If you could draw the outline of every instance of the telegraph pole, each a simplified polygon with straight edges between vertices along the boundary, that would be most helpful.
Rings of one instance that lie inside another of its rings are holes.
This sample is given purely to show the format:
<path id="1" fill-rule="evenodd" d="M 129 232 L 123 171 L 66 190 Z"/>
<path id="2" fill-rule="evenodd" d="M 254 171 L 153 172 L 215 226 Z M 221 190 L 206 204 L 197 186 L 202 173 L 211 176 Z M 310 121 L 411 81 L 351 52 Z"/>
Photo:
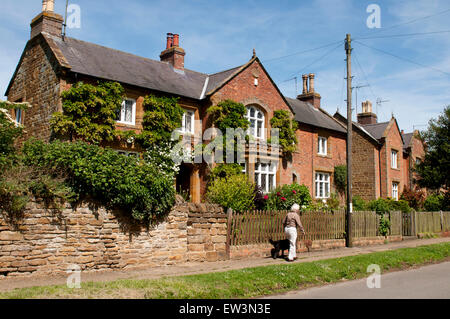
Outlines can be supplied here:
<path id="1" fill-rule="evenodd" d="M 351 45 L 351 35 L 347 34 L 345 42 L 346 57 L 347 67 L 347 201 L 346 224 L 346 247 L 352 247 L 352 215 L 353 211 L 352 202 L 352 86 L 351 63 L 351 54 L 352 50 Z"/>

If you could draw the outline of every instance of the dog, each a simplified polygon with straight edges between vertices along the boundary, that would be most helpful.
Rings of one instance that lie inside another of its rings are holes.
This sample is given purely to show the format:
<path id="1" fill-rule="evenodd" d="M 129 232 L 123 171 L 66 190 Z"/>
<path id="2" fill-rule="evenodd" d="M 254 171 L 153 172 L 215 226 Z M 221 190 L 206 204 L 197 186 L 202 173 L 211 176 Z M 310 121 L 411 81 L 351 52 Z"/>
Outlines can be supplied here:
<path id="1" fill-rule="evenodd" d="M 285 258 L 284 251 L 287 250 L 289 251 L 290 243 L 288 239 L 278 241 L 274 241 L 271 239 L 269 239 L 269 241 L 274 247 L 271 251 L 271 255 L 273 259 L 277 259 L 279 256 L 280 250 L 282 254 L 281 257 L 281 258 Z"/>

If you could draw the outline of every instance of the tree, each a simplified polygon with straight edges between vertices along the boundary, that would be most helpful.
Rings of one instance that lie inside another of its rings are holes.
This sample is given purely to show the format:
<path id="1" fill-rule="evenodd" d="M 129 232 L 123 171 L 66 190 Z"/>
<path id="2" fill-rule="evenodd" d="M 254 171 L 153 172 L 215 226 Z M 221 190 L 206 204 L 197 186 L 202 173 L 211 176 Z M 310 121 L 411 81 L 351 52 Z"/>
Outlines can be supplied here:
<path id="1" fill-rule="evenodd" d="M 416 171 L 419 175 L 418 182 L 420 186 L 436 190 L 443 188 L 448 190 L 450 186 L 450 106 L 447 106 L 438 118 L 430 120 L 427 131 L 420 133 L 427 147 L 427 152 L 423 161 L 416 166 Z"/>
<path id="2" fill-rule="evenodd" d="M 99 144 L 104 141 L 113 141 L 116 136 L 116 132 L 115 128 L 118 112 L 120 112 L 124 94 L 124 89 L 118 82 L 98 82 L 97 86 L 80 82 L 78 82 L 68 90 L 62 93 L 62 104 L 63 112 L 55 112 L 51 120 L 51 126 L 57 137 L 65 137 L 71 140 L 76 139 L 95 144 Z"/>

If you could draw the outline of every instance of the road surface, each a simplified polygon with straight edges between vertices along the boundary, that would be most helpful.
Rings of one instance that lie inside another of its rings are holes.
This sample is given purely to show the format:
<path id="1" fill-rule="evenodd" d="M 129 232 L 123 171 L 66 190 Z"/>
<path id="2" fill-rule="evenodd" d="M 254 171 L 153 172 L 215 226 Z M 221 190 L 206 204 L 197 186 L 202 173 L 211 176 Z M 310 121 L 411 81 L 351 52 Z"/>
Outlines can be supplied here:
<path id="1" fill-rule="evenodd" d="M 352 281 L 287 293 L 282 295 L 268 297 L 268 299 L 450 299 L 450 262 L 446 262 L 439 264 L 425 266 L 421 268 L 403 271 L 381 274 L 381 288 L 368 289 L 367 285 L 367 279 Z"/>

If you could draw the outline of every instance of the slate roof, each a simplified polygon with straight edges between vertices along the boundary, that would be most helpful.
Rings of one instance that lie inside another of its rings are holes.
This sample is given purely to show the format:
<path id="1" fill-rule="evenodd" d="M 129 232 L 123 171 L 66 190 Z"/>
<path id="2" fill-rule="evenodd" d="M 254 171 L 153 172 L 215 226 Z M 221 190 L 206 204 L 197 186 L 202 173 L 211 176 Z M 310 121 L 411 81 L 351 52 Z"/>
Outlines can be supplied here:
<path id="1" fill-rule="evenodd" d="M 414 133 L 408 133 L 406 134 L 402 134 L 404 142 L 404 148 L 405 150 L 410 146 L 412 138 L 414 135 Z"/>
<path id="2" fill-rule="evenodd" d="M 287 98 L 286 99 L 294 111 L 295 117 L 296 120 L 301 123 L 310 125 L 331 130 L 343 133 L 346 133 L 346 129 L 335 120 L 332 116 L 327 114 L 324 110 L 315 108 L 312 104 L 301 101 L 297 99 Z"/>
<path id="3" fill-rule="evenodd" d="M 382 123 L 371 124 L 359 125 L 361 126 L 366 130 L 375 138 L 378 140 L 379 140 L 382 138 L 385 131 L 390 122 L 384 122 Z"/>
<path id="4" fill-rule="evenodd" d="M 198 99 L 201 97 L 208 75 L 190 70 L 186 69 L 182 71 L 175 70 L 170 64 L 138 56 L 91 43 L 67 37 L 63 40 L 59 37 L 45 34 L 46 38 L 55 43 L 70 66 L 71 71 L 77 73 L 104 79 L 116 81 L 163 92 L 171 93 L 191 98 Z"/>

